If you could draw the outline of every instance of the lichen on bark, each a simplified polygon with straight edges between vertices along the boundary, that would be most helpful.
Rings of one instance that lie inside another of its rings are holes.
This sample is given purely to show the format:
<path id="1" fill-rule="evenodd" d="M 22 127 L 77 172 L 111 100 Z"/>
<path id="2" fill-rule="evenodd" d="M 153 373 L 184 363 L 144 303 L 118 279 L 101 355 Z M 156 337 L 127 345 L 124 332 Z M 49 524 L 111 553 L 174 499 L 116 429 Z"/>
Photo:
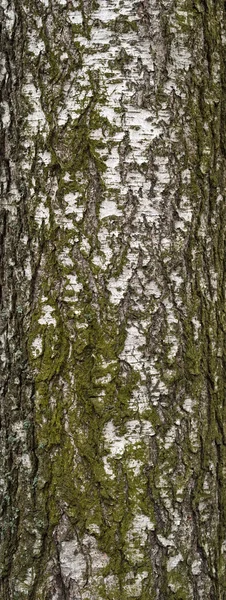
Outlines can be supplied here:
<path id="1" fill-rule="evenodd" d="M 102 1 L 32 0 L 2 0 L 2 24 L 1 127 L 2 144 L 1 179 L 1 303 L 1 490 L 0 588 L 3 600 L 184 600 L 225 599 L 225 529 L 224 270 L 225 176 L 225 8 L 223 0 Z"/>

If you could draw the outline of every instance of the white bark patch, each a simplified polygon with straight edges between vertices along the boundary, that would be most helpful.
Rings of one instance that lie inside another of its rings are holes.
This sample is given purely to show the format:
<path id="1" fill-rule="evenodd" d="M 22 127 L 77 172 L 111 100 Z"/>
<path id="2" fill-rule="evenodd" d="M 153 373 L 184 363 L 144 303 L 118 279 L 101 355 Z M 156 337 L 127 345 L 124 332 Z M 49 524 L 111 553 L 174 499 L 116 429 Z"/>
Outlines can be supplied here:
<path id="1" fill-rule="evenodd" d="M 7 362 L 7 358 L 5 349 L 6 347 L 6 332 L 4 332 L 0 337 L 1 354 L 0 355 L 2 367 L 4 368 Z"/>
<path id="2" fill-rule="evenodd" d="M 47 151 L 46 151 L 42 153 L 39 153 L 39 156 L 45 165 L 46 167 L 51 161 L 51 153 Z"/>
<path id="3" fill-rule="evenodd" d="M 78 282 L 78 279 L 76 275 L 68 275 L 67 278 L 69 282 L 68 289 L 72 289 L 77 295 L 82 289 L 82 284 Z"/>
<path id="4" fill-rule="evenodd" d="M 132 583 L 128 584 L 125 585 L 125 589 L 126 593 L 130 596 L 137 597 L 139 597 L 142 591 L 142 580 L 138 575 L 136 579 L 137 580 Z"/>
<path id="5" fill-rule="evenodd" d="M 167 571 L 169 572 L 177 567 L 177 566 L 183 559 L 182 555 L 179 552 L 179 554 L 170 558 L 169 559 L 167 562 Z"/>
<path id="6" fill-rule="evenodd" d="M 30 259 L 28 259 L 25 264 L 24 267 L 24 271 L 26 278 L 30 281 L 32 278 L 32 272 L 31 268 Z"/>
<path id="7" fill-rule="evenodd" d="M 84 556 L 79 550 L 78 543 L 74 540 L 70 541 L 66 541 L 61 543 L 60 557 L 61 568 L 63 577 L 67 579 L 70 578 L 76 581 L 80 582 L 84 580 L 86 575 L 86 561 Z"/>
<path id="8" fill-rule="evenodd" d="M 31 468 L 31 460 L 29 454 L 26 453 L 22 453 L 21 460 L 21 462 L 24 468 L 28 470 L 32 469 Z"/>
<path id="9" fill-rule="evenodd" d="M 177 37 L 177 41 L 172 43 L 171 51 L 171 55 L 174 65 L 177 65 L 177 70 L 187 71 L 189 68 L 191 64 L 192 60 L 192 55 L 184 45 L 184 41 L 182 38 L 181 43 L 178 43 L 178 39 Z M 173 71 L 172 74 L 173 76 Z"/>
<path id="10" fill-rule="evenodd" d="M 12 425 L 12 430 L 15 435 L 16 435 L 17 439 L 18 439 L 24 442 L 26 438 L 26 432 L 24 426 L 24 422 L 22 421 L 18 421 Z"/>
<path id="11" fill-rule="evenodd" d="M 108 457 L 104 456 L 103 459 L 103 463 L 105 472 L 108 477 L 113 480 L 114 478 L 115 480 L 115 474 L 113 469 L 109 462 L 109 461 Z"/>
<path id="12" fill-rule="evenodd" d="M 132 270 L 126 266 L 125 266 L 121 274 L 118 278 L 111 278 L 108 285 L 108 288 L 111 294 L 111 300 L 114 304 L 118 304 L 123 297 L 127 288 L 127 286 L 128 282 L 131 277 L 132 273 Z M 107 257 L 108 258 L 108 262 L 110 262 L 111 255 L 110 257 L 109 253 Z M 106 252 L 106 245 L 105 247 L 105 254 Z"/>
<path id="13" fill-rule="evenodd" d="M 129 530 L 126 536 L 127 541 L 126 554 L 131 563 L 134 564 L 141 562 L 144 554 L 143 549 L 145 545 L 148 536 L 148 532 L 155 530 L 155 525 L 150 519 L 147 515 L 141 513 L 136 515 L 136 516 L 133 520 L 132 526 Z"/>
<path id="14" fill-rule="evenodd" d="M 69 248 L 65 248 L 63 252 L 59 254 L 59 262 L 65 266 L 66 267 L 73 267 L 74 265 L 73 261 L 72 260 L 69 255 Z"/>
<path id="15" fill-rule="evenodd" d="M 104 578 L 104 583 L 108 592 L 109 589 L 109 591 L 117 585 L 118 581 L 117 582 L 117 577 L 114 575 L 108 575 L 108 576 Z"/>
<path id="16" fill-rule="evenodd" d="M 27 96 L 31 106 L 30 111 L 27 117 L 27 121 L 29 125 L 32 132 L 36 135 L 38 128 L 42 128 L 46 124 L 46 120 L 45 115 L 42 109 L 40 100 L 41 94 L 40 90 L 35 87 L 33 83 L 28 83 L 23 86 L 23 93 Z"/>
<path id="17" fill-rule="evenodd" d="M 198 560 L 193 561 L 191 569 L 192 569 L 193 576 L 194 575 L 199 575 L 201 571 L 201 568 L 202 564 L 200 559 L 196 559 Z"/>
<path id="18" fill-rule="evenodd" d="M 144 436 L 145 439 L 149 437 L 151 437 L 155 435 L 155 432 L 150 422 L 148 421 L 142 420 L 141 424 L 142 436 Z M 140 407 L 139 408 L 140 410 Z"/>
<path id="19" fill-rule="evenodd" d="M 2 54 L 0 58 L 0 82 L 1 84 L 4 78 L 6 73 L 6 61 L 5 57 L 2 52 Z"/>
<path id="20" fill-rule="evenodd" d="M 85 236 L 84 236 L 81 241 L 80 248 L 87 256 L 90 254 L 91 247 L 89 242 Z"/>
<path id="21" fill-rule="evenodd" d="M 142 86 L 144 74 L 141 65 L 149 69 L 150 85 L 154 85 L 154 68 L 149 41 L 145 37 L 141 40 L 139 33 L 133 29 L 128 33 L 122 33 L 117 40 L 117 44 L 112 44 L 112 25 L 117 16 L 123 15 L 134 22 L 138 19 L 135 1 L 125 1 L 121 7 L 116 0 L 112 2 L 103 2 L 92 14 L 93 24 L 91 30 L 91 42 L 81 35 L 75 38 L 83 45 L 83 64 L 82 77 L 80 83 L 80 96 L 77 100 L 73 87 L 68 90 L 67 105 L 64 109 L 64 114 L 60 113 L 61 122 L 66 122 L 67 114 L 71 114 L 73 119 L 80 111 L 82 93 L 86 93 L 85 99 L 88 100 L 87 87 L 88 74 L 90 69 L 101 74 L 101 83 L 105 93 L 105 103 L 101 102 L 97 107 L 101 116 L 107 119 L 115 128 L 108 137 L 108 146 L 106 142 L 105 134 L 99 127 L 91 133 L 92 139 L 102 141 L 104 147 L 98 152 L 104 159 L 106 170 L 103 174 L 106 187 L 111 189 L 111 199 L 104 201 L 100 209 L 100 218 L 106 218 L 121 215 L 113 199 L 114 190 L 123 201 L 130 191 L 134 194 L 138 202 L 136 222 L 142 223 L 144 217 L 148 218 L 150 223 L 158 223 L 160 214 L 157 204 L 166 185 L 169 181 L 169 166 L 166 158 L 162 157 L 159 161 L 157 174 L 158 182 L 155 201 L 150 201 L 150 183 L 146 183 L 146 177 L 142 171 L 143 166 L 148 164 L 148 158 L 147 154 L 151 143 L 162 135 L 163 131 L 160 112 L 157 121 L 152 111 L 145 109 L 134 101 L 134 88 L 140 80 Z M 124 295 L 130 275 L 131 267 L 135 257 L 132 253 L 127 259 L 128 279 L 125 271 L 116 281 L 112 278 L 109 282 L 109 290 L 111 294 L 111 300 L 114 304 L 118 304 Z M 101 249 L 106 256 L 106 261 L 101 261 L 98 257 L 94 258 L 95 263 L 105 270 L 111 258 L 111 253 L 107 239 L 108 235 L 101 228 L 98 234 L 101 245 Z M 126 75 L 122 73 L 120 67 L 115 66 L 113 80 L 111 62 L 119 58 L 121 52 L 125 53 L 128 58 Z M 124 162 L 126 169 L 123 181 L 120 169 L 120 145 L 126 136 L 128 152 Z M 135 245 L 135 239 L 131 239 L 131 245 Z M 168 117 L 165 111 L 164 116 L 166 122 Z M 94 24 L 99 21 L 98 27 Z"/>
<path id="22" fill-rule="evenodd" d="M 103 23 L 107 23 L 112 20 L 116 18 L 118 10 L 118 2 L 115 2 L 115 7 L 111 2 L 111 4 L 105 0 L 102 0 L 101 5 L 93 14 L 93 18 L 99 20 Z"/>
<path id="23" fill-rule="evenodd" d="M 29 39 L 29 43 L 28 46 L 29 52 L 33 53 L 37 57 L 40 53 L 45 51 L 45 46 L 43 40 L 38 39 L 37 33 L 34 30 L 31 35 L 30 33 Z"/>
<path id="24" fill-rule="evenodd" d="M 79 194 L 70 192 L 71 193 L 66 194 L 64 198 L 67 205 L 65 211 L 65 215 L 73 214 L 78 220 L 82 219 L 84 210 L 84 207 L 78 205 Z"/>
<path id="25" fill-rule="evenodd" d="M 188 398 L 186 398 L 183 405 L 183 409 L 187 412 L 190 413 L 192 413 L 193 407 L 193 403 L 192 399 Z"/>
<path id="26" fill-rule="evenodd" d="M 100 213 L 100 217 L 101 219 L 106 217 L 113 216 L 120 216 L 122 215 L 122 211 L 118 209 L 116 203 L 112 201 L 108 200 L 106 200 L 101 204 Z"/>
<path id="27" fill-rule="evenodd" d="M 198 452 L 199 450 L 199 443 L 200 439 L 199 438 L 199 434 L 197 426 L 197 422 L 193 420 L 191 424 L 191 428 L 189 436 L 192 450 L 194 452 Z"/>
<path id="28" fill-rule="evenodd" d="M 76 539 L 74 540 L 61 542 L 60 555 L 60 561 L 63 578 L 67 581 L 71 579 L 76 582 L 79 586 L 83 587 L 87 574 L 88 565 L 90 565 L 92 570 L 92 575 L 95 579 L 96 574 L 100 572 L 105 567 L 106 567 L 109 561 L 107 554 L 103 553 L 98 549 L 95 537 L 91 535 L 85 535 L 80 546 Z"/>
<path id="29" fill-rule="evenodd" d="M 69 12 L 68 14 L 68 18 L 70 22 L 70 23 L 80 25 L 82 25 L 83 20 L 82 15 L 82 13 L 78 11 L 73 11 L 75 12 Z"/>
<path id="30" fill-rule="evenodd" d="M 125 436 L 121 436 L 121 437 L 117 435 L 115 427 L 112 421 L 109 421 L 105 427 L 104 430 L 104 435 L 106 442 L 106 446 L 110 451 L 112 457 L 116 457 L 118 458 L 122 456 L 123 455 L 126 444 L 126 440 Z"/>
<path id="31" fill-rule="evenodd" d="M 125 580 L 129 582 L 125 584 L 125 589 L 129 597 L 139 597 L 142 591 L 142 581 L 148 577 L 148 572 L 146 571 L 142 571 L 144 572 L 139 573 L 135 576 L 133 572 L 130 572 L 126 575 Z"/>
<path id="32" fill-rule="evenodd" d="M 45 206 L 43 202 L 40 202 L 37 207 L 36 211 L 35 212 L 35 221 L 40 225 L 41 225 L 43 220 L 46 225 L 49 225 L 49 220 L 50 216 L 49 209 L 47 206 Z"/>
<path id="33" fill-rule="evenodd" d="M 133 367 L 138 370 L 142 371 L 142 357 L 143 355 L 141 347 L 145 345 L 145 339 L 144 335 L 140 333 L 138 329 L 135 325 L 131 325 L 127 330 L 127 337 L 125 342 L 124 349 L 120 357 L 125 360 Z"/>
<path id="34" fill-rule="evenodd" d="M 72 78 L 68 80 L 64 87 L 65 99 L 64 104 L 62 109 L 61 105 L 58 109 L 58 124 L 63 125 L 67 122 L 68 118 L 76 119 L 81 113 L 81 104 L 88 104 L 92 95 L 92 93 L 89 87 L 89 82 L 88 73 L 82 71 L 82 75 L 79 86 L 77 81 L 76 83 L 76 87 L 73 85 L 74 75 L 72 75 Z M 76 36 L 76 41 L 78 41 L 78 36 Z"/>
<path id="35" fill-rule="evenodd" d="M 177 427 L 173 426 L 168 430 L 166 437 L 165 436 L 165 441 L 164 445 L 165 449 L 169 449 L 172 445 L 175 440 L 176 436 L 176 428 Z"/>
<path id="36" fill-rule="evenodd" d="M 106 424 L 103 432 L 105 440 L 105 447 L 109 450 L 111 457 L 118 458 L 122 456 L 124 452 L 126 447 L 130 445 L 136 445 L 140 443 L 144 439 L 148 436 L 153 436 L 155 433 L 149 421 L 144 420 L 141 422 L 134 419 L 126 422 L 126 432 L 124 436 L 119 436 L 114 425 L 112 421 L 110 421 Z"/>
<path id="37" fill-rule="evenodd" d="M 175 546 L 175 544 L 172 538 L 172 534 L 169 538 L 165 538 L 165 537 L 161 535 L 157 535 L 157 537 L 162 546 L 167 547 L 171 547 Z"/>
<path id="38" fill-rule="evenodd" d="M 128 468 L 132 470 L 134 475 L 136 476 L 139 475 L 143 464 L 141 461 L 138 461 L 134 459 L 130 459 L 132 460 L 128 460 L 127 463 Z"/>
<path id="39" fill-rule="evenodd" d="M 67 231 L 68 230 L 74 230 L 75 228 L 73 221 L 71 218 L 66 218 L 65 213 L 64 215 L 63 211 L 56 209 L 54 214 L 55 220 L 56 223 L 63 229 Z M 74 237 L 74 241 L 77 241 L 77 239 L 75 235 Z"/>
<path id="40" fill-rule="evenodd" d="M 12 33 L 13 28 L 15 20 L 15 10 L 14 12 L 13 8 L 8 8 L 8 3 L 3 0 L 3 8 L 7 9 L 6 16 L 6 29 L 9 35 Z"/>
<path id="41" fill-rule="evenodd" d="M 37 336 L 32 343 L 32 351 L 34 358 L 37 358 L 42 352 L 43 347 L 42 340 L 41 336 Z"/>
<path id="42" fill-rule="evenodd" d="M 157 285 L 156 282 L 152 281 L 146 285 L 146 289 L 148 293 L 152 295 L 156 298 L 159 298 L 161 295 L 161 291 Z"/>
<path id="43" fill-rule="evenodd" d="M 56 319 L 52 316 L 52 312 L 54 312 L 54 308 L 51 306 L 47 304 L 42 307 L 42 316 L 38 319 L 38 323 L 42 325 L 52 325 L 56 326 Z"/>
<path id="44" fill-rule="evenodd" d="M 197 318 L 198 317 L 193 317 L 192 319 L 192 323 L 194 327 L 194 339 L 197 340 L 198 340 L 199 336 L 199 332 L 201 327 L 201 323 L 200 322 Z"/>
<path id="45" fill-rule="evenodd" d="M 5 101 L 3 101 L 0 106 L 1 106 L 1 108 L 2 114 L 1 119 L 3 126 L 4 127 L 8 127 L 10 123 L 10 117 L 9 104 Z"/>
<path id="46" fill-rule="evenodd" d="M 74 293 L 74 300 L 76 300 L 78 295 L 78 294 L 82 288 L 82 284 L 79 283 L 76 275 L 67 275 L 67 279 L 69 283 L 66 288 L 68 290 L 72 290 Z"/>
<path id="47" fill-rule="evenodd" d="M 133 523 L 133 530 L 141 539 L 141 543 L 145 541 L 146 537 L 146 533 L 145 532 L 156 529 L 155 528 L 155 526 L 148 516 L 142 514 L 135 516 Z"/>

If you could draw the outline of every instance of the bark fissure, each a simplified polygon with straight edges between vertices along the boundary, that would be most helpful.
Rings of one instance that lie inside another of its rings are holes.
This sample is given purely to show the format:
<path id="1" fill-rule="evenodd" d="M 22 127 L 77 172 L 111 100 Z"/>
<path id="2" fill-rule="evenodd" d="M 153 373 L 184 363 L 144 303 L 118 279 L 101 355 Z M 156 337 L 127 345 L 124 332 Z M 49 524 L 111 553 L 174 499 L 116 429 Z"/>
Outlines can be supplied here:
<path id="1" fill-rule="evenodd" d="M 1 593 L 4 600 L 155 600 L 223 600 L 225 592 L 225 378 L 224 342 L 225 120 L 225 8 L 223 0 L 166 0 L 81 2 L 62 0 L 2 0 L 1 139 L 1 384 L 0 447 L 1 539 L 0 543 Z"/>

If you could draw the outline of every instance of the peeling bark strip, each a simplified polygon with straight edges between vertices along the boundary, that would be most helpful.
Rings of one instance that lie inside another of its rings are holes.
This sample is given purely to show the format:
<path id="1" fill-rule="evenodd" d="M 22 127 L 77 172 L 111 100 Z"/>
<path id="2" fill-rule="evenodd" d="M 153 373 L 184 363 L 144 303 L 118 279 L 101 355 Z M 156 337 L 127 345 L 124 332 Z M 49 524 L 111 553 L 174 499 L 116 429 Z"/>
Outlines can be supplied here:
<path id="1" fill-rule="evenodd" d="M 223 355 L 224 315 L 224 241 L 226 61 L 225 1 L 219 0 L 13 0 L 2 0 L 0 11 L 2 24 L 1 89 L 1 436 L 0 486 L 1 494 L 1 596 L 2 600 L 218 600 L 225 598 L 225 422 Z"/>

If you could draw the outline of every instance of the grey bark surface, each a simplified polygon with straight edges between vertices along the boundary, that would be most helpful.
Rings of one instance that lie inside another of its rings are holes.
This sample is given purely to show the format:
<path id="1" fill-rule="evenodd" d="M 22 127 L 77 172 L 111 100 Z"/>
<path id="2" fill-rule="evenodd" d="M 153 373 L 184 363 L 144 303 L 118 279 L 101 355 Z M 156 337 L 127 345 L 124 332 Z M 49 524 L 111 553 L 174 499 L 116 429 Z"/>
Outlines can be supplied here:
<path id="1" fill-rule="evenodd" d="M 1 0 L 1 65 L 0 88 L 1 163 L 0 280 L 1 288 L 0 525 L 0 588 L 2 600 L 225 600 L 226 503 L 225 484 L 225 297 L 225 195 L 226 17 L 224 0 L 23 0 Z"/>

